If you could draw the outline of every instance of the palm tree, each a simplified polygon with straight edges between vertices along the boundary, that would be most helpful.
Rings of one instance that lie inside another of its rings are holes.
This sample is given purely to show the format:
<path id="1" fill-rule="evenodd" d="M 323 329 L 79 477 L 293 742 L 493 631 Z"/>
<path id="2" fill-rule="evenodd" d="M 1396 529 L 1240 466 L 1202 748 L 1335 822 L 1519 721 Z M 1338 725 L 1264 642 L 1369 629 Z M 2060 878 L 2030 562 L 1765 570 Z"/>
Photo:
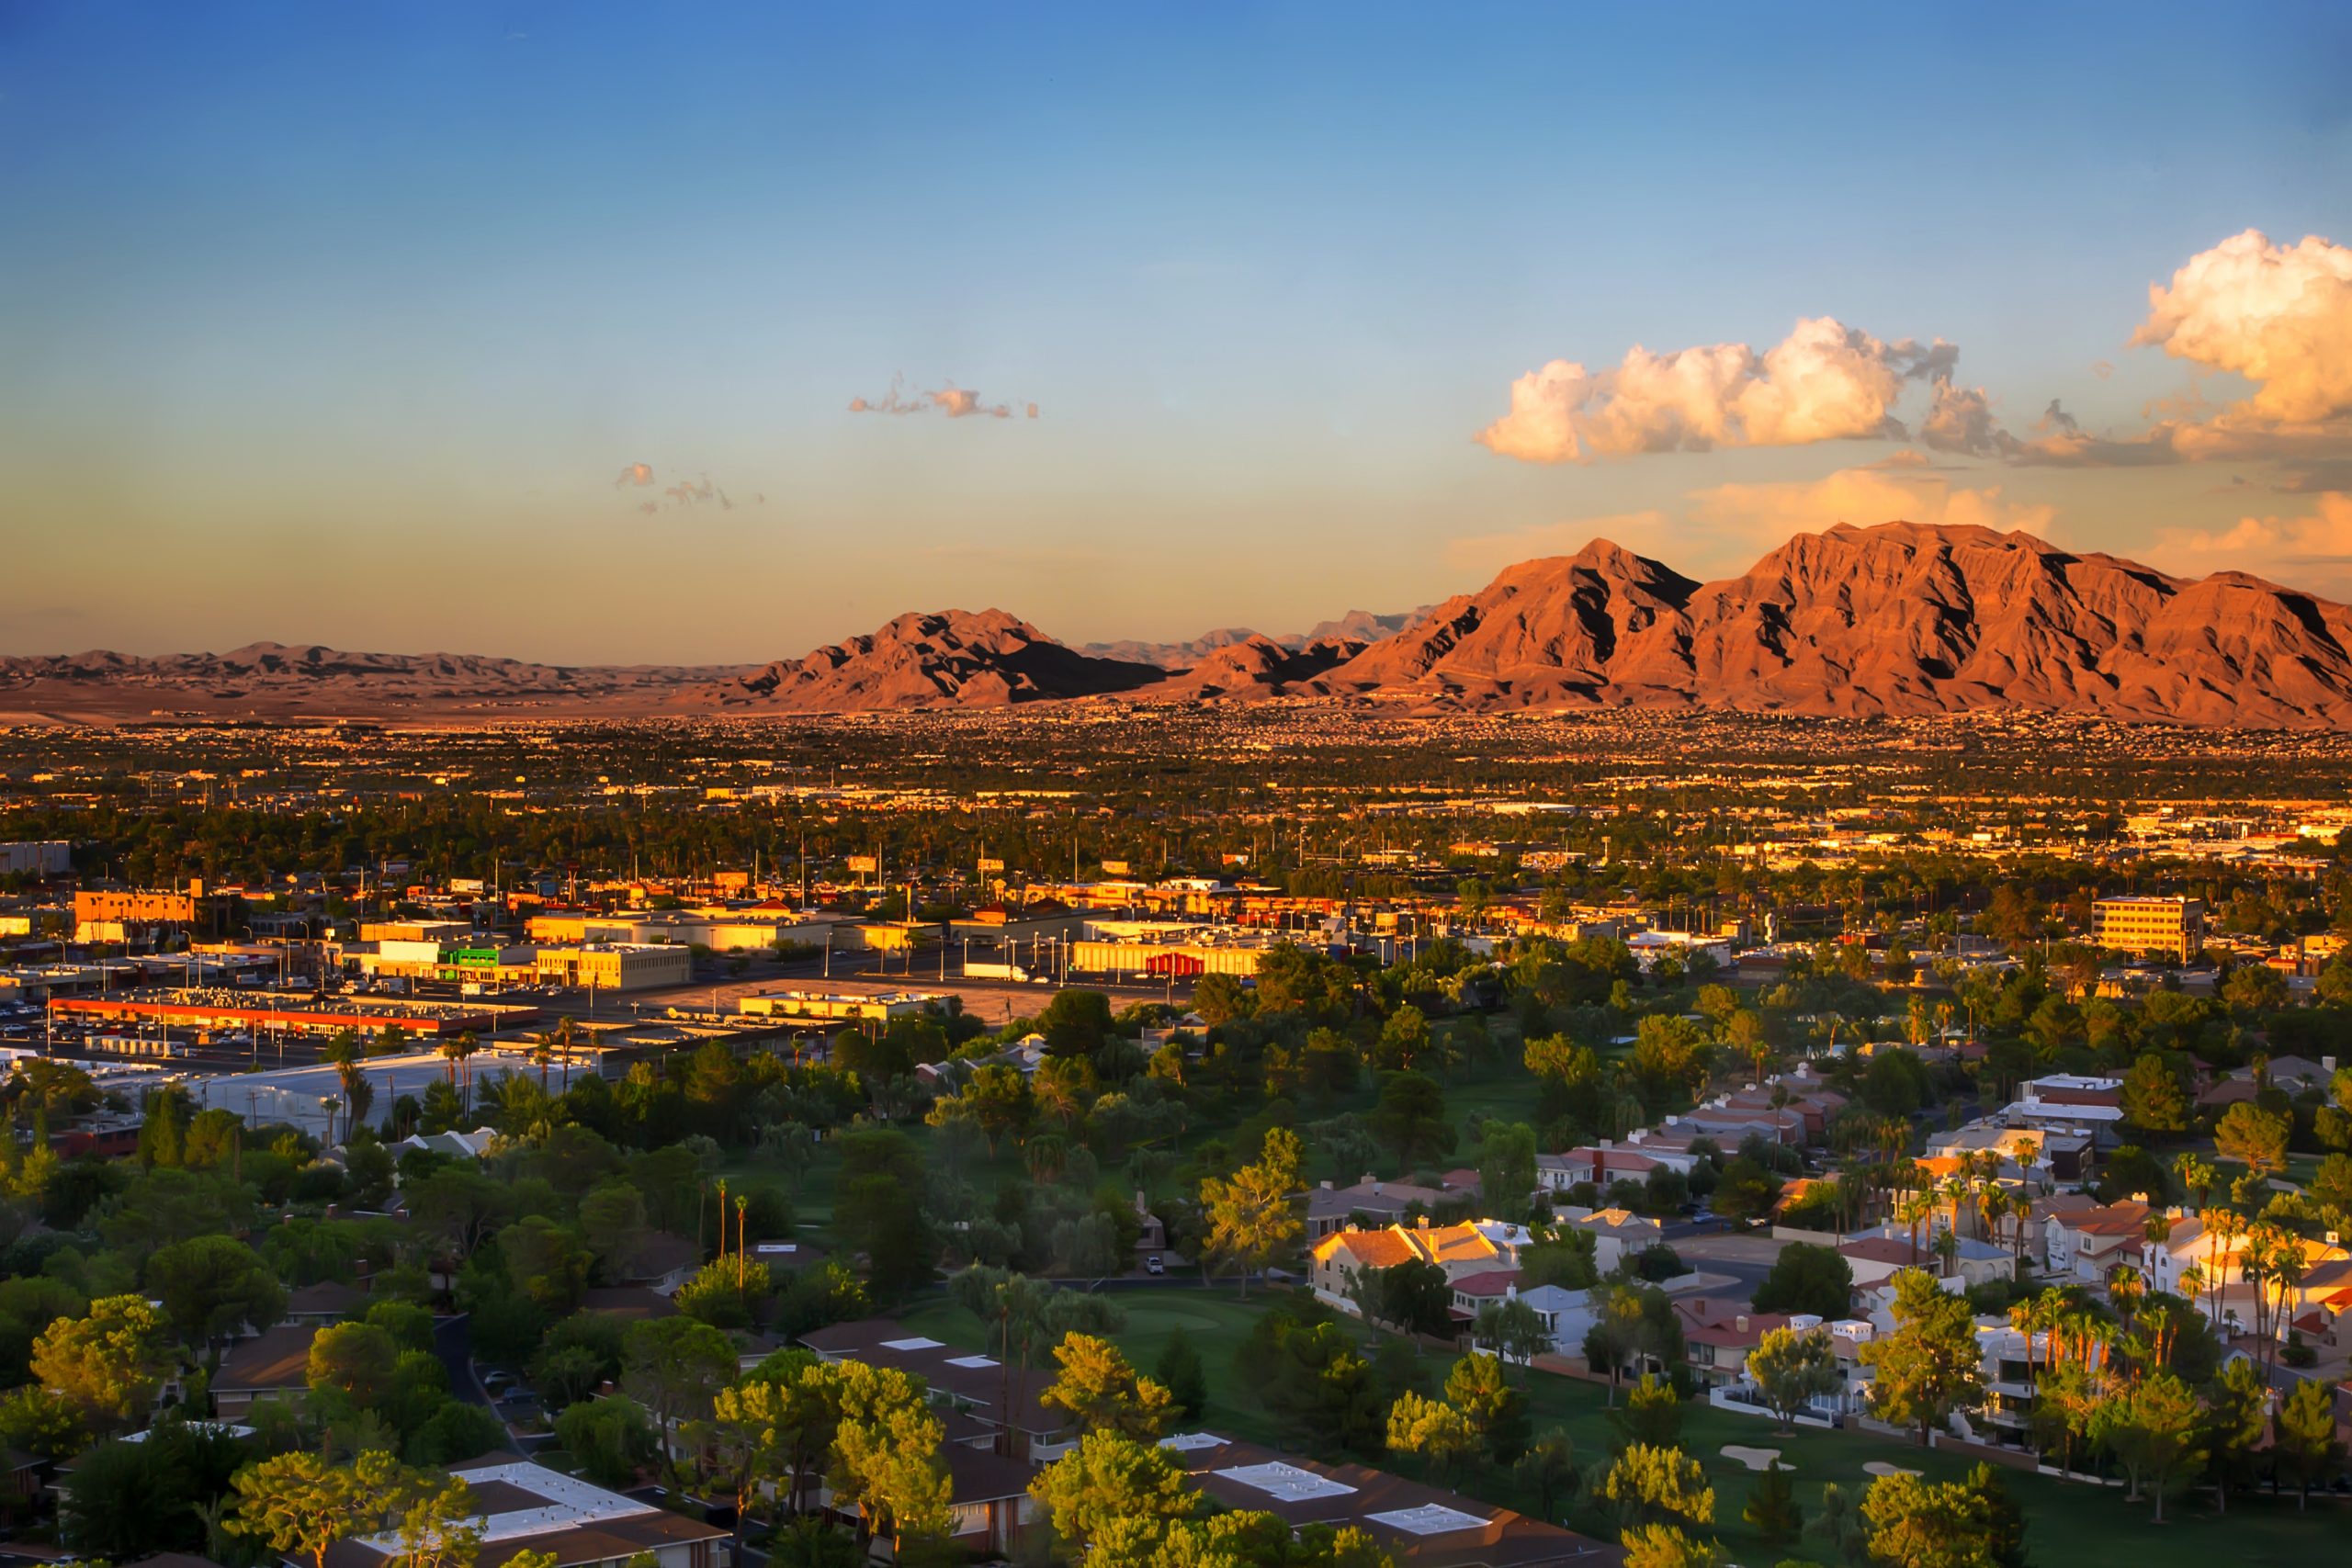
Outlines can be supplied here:
<path id="1" fill-rule="evenodd" d="M 1897 1209 L 1897 1218 L 1908 1227 L 1909 1236 L 1910 1261 L 1916 1266 L 1919 1256 L 1919 1229 L 1933 1212 L 1932 1202 L 1923 1194 L 1915 1193 L 1904 1199 Z"/>

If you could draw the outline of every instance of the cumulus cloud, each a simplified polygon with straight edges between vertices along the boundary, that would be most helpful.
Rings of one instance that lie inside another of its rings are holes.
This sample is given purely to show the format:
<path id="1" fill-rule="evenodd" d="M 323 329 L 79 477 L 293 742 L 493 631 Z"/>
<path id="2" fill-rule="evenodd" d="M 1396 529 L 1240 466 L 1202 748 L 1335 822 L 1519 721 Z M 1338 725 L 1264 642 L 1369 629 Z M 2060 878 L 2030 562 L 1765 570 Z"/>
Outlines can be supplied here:
<path id="1" fill-rule="evenodd" d="M 654 478 L 653 470 L 650 465 L 641 462 L 626 465 L 615 481 L 615 488 L 641 487 L 652 484 Z"/>
<path id="2" fill-rule="evenodd" d="M 2203 370 L 2233 373 L 2254 385 L 2251 397 L 2216 408 L 2195 390 L 2143 411 L 2144 429 L 2103 435 L 2085 431 L 2052 402 L 2036 436 L 2011 454 L 2020 462 L 2079 467 L 2126 466 L 2215 460 L 2327 461 L 2352 451 L 2352 249 L 2312 235 L 2290 247 L 2251 229 L 2190 258 L 2167 283 L 2149 286 L 2149 314 L 2130 340 L 2132 346 L 2156 347 Z"/>
<path id="3" fill-rule="evenodd" d="M 2170 284 L 2150 286 L 2150 314 L 2131 340 L 2134 346 L 2161 346 L 2169 354 L 2204 367 L 2236 373 L 2256 386 L 2253 397 L 2222 412 L 2222 422 L 2305 425 L 2352 412 L 2352 249 L 2310 235 L 2292 247 L 2273 244 L 2260 231 L 2248 230 L 2192 258 L 2176 273 Z"/>
<path id="4" fill-rule="evenodd" d="M 1907 433 L 1894 410 L 1910 382 L 1949 383 L 1959 350 L 1949 343 L 1886 342 L 1828 317 L 1800 320 L 1785 340 L 1760 353 L 1747 344 L 1726 344 L 1655 354 L 1637 344 L 1619 365 L 1592 370 L 1577 362 L 1555 360 L 1513 382 L 1510 412 L 1476 435 L 1476 440 L 1499 454 L 1534 463 L 1583 462 L 1645 453 L 1723 447 L 1798 446 L 1836 439 L 1904 438 Z"/>
<path id="5" fill-rule="evenodd" d="M 2352 596 L 2352 493 L 2330 492 L 2317 496 L 2315 510 L 2309 515 L 2287 518 L 2245 516 L 2230 527 L 2217 530 L 2165 529 L 2150 553 L 2153 563 L 2181 575 L 2201 575 L 2216 570 L 2242 570 L 2289 581 L 2307 583 L 2339 597 Z"/>
<path id="6" fill-rule="evenodd" d="M 2019 443 L 2002 427 L 1994 414 L 1990 399 L 1982 389 L 1963 389 L 1947 380 L 1939 386 L 1928 414 L 1920 425 L 1919 439 L 1927 446 L 1939 451 L 1977 457 L 2005 456 L 2014 451 Z"/>
<path id="7" fill-rule="evenodd" d="M 973 389 L 958 387 L 951 381 L 940 389 L 905 392 L 901 378 L 894 377 L 889 391 L 880 398 L 854 397 L 847 405 L 850 412 L 904 415 L 937 412 L 951 420 L 978 417 L 1008 420 L 1016 416 L 1011 403 L 988 403 Z M 1035 402 L 1025 402 L 1023 417 L 1034 420 L 1039 416 Z"/>

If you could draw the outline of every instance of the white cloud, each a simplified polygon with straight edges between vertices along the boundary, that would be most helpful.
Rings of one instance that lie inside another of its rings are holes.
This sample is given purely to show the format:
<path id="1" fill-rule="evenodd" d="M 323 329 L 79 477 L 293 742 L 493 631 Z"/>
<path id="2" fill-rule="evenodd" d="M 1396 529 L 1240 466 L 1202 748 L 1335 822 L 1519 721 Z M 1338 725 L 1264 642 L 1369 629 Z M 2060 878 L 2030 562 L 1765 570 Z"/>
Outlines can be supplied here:
<path id="1" fill-rule="evenodd" d="M 2169 286 L 2150 286 L 2150 315 L 2131 339 L 2134 346 L 2162 346 L 2170 355 L 2212 368 L 2238 373 L 2257 387 L 2253 398 L 2222 412 L 2223 422 L 2303 425 L 2352 412 L 2352 249 L 2311 235 L 2293 247 L 2273 244 L 2261 231 L 2250 229 L 2194 257 L 2176 272 Z"/>
<path id="2" fill-rule="evenodd" d="M 1724 344 L 1657 354 L 1636 345 L 1619 366 L 1591 371 L 1579 363 L 1555 359 L 1512 384 L 1510 412 L 1476 438 L 1500 455 L 1537 463 L 1580 462 L 1653 452 L 1734 446 L 1795 446 L 1837 439 L 1904 437 L 1905 428 L 1893 411 L 1910 382 L 1948 383 L 1959 351 L 1947 343 L 1886 342 L 1827 317 L 1800 320 L 1785 340 L 1760 354 L 1747 344 Z"/>

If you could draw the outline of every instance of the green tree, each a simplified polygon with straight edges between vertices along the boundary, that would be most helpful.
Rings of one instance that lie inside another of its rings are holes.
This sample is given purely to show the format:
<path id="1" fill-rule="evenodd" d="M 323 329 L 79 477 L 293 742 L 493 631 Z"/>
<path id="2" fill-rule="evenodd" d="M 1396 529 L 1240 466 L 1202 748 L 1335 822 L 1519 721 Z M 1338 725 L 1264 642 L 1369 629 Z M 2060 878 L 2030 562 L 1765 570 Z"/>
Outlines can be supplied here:
<path id="1" fill-rule="evenodd" d="M 1055 1534 L 1077 1551 L 1085 1551 L 1114 1521 L 1148 1521 L 1163 1526 L 1190 1517 L 1199 1510 L 1198 1495 L 1169 1450 L 1104 1431 L 1084 1435 L 1077 1447 L 1050 1463 L 1033 1479 L 1028 1491 L 1050 1521 Z"/>
<path id="2" fill-rule="evenodd" d="M 691 1318 L 680 1316 L 633 1324 L 625 1340 L 623 1388 L 654 1416 L 665 1460 L 672 1455 L 671 1433 L 680 1423 L 703 1417 L 718 1390 L 728 1383 L 737 1368 L 734 1346 L 723 1332 Z"/>
<path id="3" fill-rule="evenodd" d="M 697 1425 L 698 1450 L 707 1457 L 708 1473 L 732 1497 L 734 1506 L 734 1561 L 741 1561 L 749 1513 L 768 1484 L 787 1481 L 791 1474 L 791 1401 L 788 1390 L 774 1382 L 749 1379 L 716 1392 L 710 1422 Z"/>
<path id="4" fill-rule="evenodd" d="M 91 1431 L 105 1432 L 133 1422 L 150 1404 L 167 1366 L 164 1317 L 141 1296 L 117 1295 L 96 1299 L 82 1318 L 60 1318 L 35 1340 L 30 1358 L 31 1375 L 43 1387 L 73 1404 Z"/>
<path id="5" fill-rule="evenodd" d="M 1202 1358 L 1188 1334 L 1181 1325 L 1172 1332 L 1153 1369 L 1157 1381 L 1170 1392 L 1177 1408 L 1186 1419 L 1198 1420 L 1205 1410 L 1207 1401 L 1207 1382 Z"/>
<path id="6" fill-rule="evenodd" d="M 1981 1395 L 1980 1354 L 1967 1300 L 1943 1291 L 1934 1278 L 1915 1269 L 1895 1273 L 1894 1330 L 1861 1347 L 1860 1359 L 1875 1372 L 1872 1403 L 1883 1420 L 1915 1427 L 1923 1447 L 1956 1407 L 1973 1403 Z"/>
<path id="7" fill-rule="evenodd" d="M 374 1450 L 360 1452 L 349 1465 L 337 1465 L 315 1453 L 298 1450 L 264 1460 L 238 1472 L 232 1484 L 237 1501 L 223 1526 L 230 1533 L 263 1543 L 281 1556 L 308 1556 L 314 1568 L 323 1568 L 328 1551 L 341 1540 L 371 1533 L 382 1526 L 397 1499 L 409 1488 L 409 1477 L 388 1453 Z"/>
<path id="8" fill-rule="evenodd" d="M 2215 1128 L 2216 1149 L 2221 1156 L 2243 1162 L 2256 1176 L 2265 1176 L 2283 1168 L 2291 1125 L 2290 1118 L 2267 1110 L 2253 1100 L 2235 1102 L 2226 1110 Z"/>
<path id="9" fill-rule="evenodd" d="M 1713 1523 L 1716 1495 L 1698 1462 L 1679 1450 L 1635 1443 L 1619 1454 L 1603 1474 L 1597 1495 L 1628 1525 L 1665 1523 L 1705 1526 Z"/>
<path id="10" fill-rule="evenodd" d="M 1755 1291 L 1752 1305 L 1758 1313 L 1807 1314 L 1827 1319 L 1843 1319 L 1851 1309 L 1852 1275 L 1850 1264 L 1831 1246 L 1792 1242 L 1782 1248 Z"/>
<path id="11" fill-rule="evenodd" d="M 2202 1412 L 2193 1389 L 2168 1371 L 2156 1371 L 2100 1405 L 2093 1434 L 2107 1442 L 2123 1463 L 2136 1488 L 2145 1481 L 2154 1498 L 2154 1521 L 2162 1524 L 2165 1495 L 2192 1470 L 2203 1449 Z"/>
<path id="12" fill-rule="evenodd" d="M 1780 1549 L 1795 1540 L 1803 1531 L 1804 1517 L 1796 1500 L 1789 1471 L 1774 1460 L 1752 1487 L 1741 1516 L 1769 1548 Z"/>
<path id="13" fill-rule="evenodd" d="M 1470 1421 L 1490 1460 L 1498 1466 L 1511 1466 L 1525 1450 L 1531 1430 L 1524 1395 L 1509 1382 L 1503 1364 L 1498 1357 L 1474 1350 L 1458 1357 L 1449 1373 L 1445 1387 L 1446 1401 Z"/>
<path id="14" fill-rule="evenodd" d="M 2275 1422 L 2277 1451 L 2283 1477 L 2298 1488 L 2299 1509 L 2307 1508 L 2310 1491 L 2313 1483 L 2342 1469 L 2346 1452 L 2338 1438 L 2329 1385 L 2316 1379 L 2300 1380 L 2281 1405 Z"/>
<path id="15" fill-rule="evenodd" d="M 1623 1407 L 1610 1412 L 1610 1421 L 1621 1437 L 1620 1449 L 1638 1444 L 1665 1450 L 1680 1447 L 1683 1412 L 1681 1397 L 1671 1382 L 1661 1380 L 1654 1373 L 1645 1372 L 1628 1393 Z"/>
<path id="16" fill-rule="evenodd" d="M 1783 1431 L 1794 1431 L 1795 1417 L 1815 1399 L 1832 1393 L 1840 1382 L 1839 1370 L 1826 1333 L 1818 1329 L 1801 1332 L 1784 1326 L 1766 1331 L 1745 1365 L 1767 1407 L 1776 1413 Z"/>
<path id="17" fill-rule="evenodd" d="M 2125 1121 L 2153 1138 L 2177 1136 L 2188 1130 L 2195 1111 L 2188 1085 L 2184 1080 L 2184 1066 L 2171 1052 L 2148 1051 L 2136 1057 L 2126 1072 L 2120 1096 Z"/>
<path id="18" fill-rule="evenodd" d="M 1041 1404 L 1065 1411 L 1083 1432 L 1110 1431 L 1132 1438 L 1157 1438 L 1167 1432 L 1177 1408 L 1170 1391 L 1156 1382 L 1137 1376 L 1115 1344 L 1093 1336 L 1071 1332 L 1053 1351 L 1059 1373 L 1039 1396 Z"/>
<path id="19" fill-rule="evenodd" d="M 1717 1213 L 1736 1223 L 1744 1224 L 1766 1217 L 1779 1200 L 1783 1180 L 1749 1156 L 1741 1155 L 1729 1161 L 1719 1174 L 1710 1202 Z"/>
<path id="20" fill-rule="evenodd" d="M 1868 1548 L 1872 1562 L 1889 1568 L 1998 1568 L 1982 1500 L 1964 1484 L 1930 1482 L 1911 1473 L 1897 1473 L 1874 1480 L 1864 1498 L 1860 1511 L 1868 1529 Z"/>
<path id="21" fill-rule="evenodd" d="M 1302 1147 L 1296 1134 L 1278 1126 L 1266 1133 L 1260 1160 L 1237 1169 L 1230 1178 L 1209 1177 L 1201 1186 L 1202 1206 L 1209 1224 L 1206 1249 L 1240 1269 L 1242 1295 L 1246 1298 L 1249 1276 L 1283 1256 L 1304 1232 L 1304 1222 L 1294 1207 L 1292 1194 L 1297 1190 Z"/>
<path id="22" fill-rule="evenodd" d="M 833 1369 L 839 1393 L 839 1416 L 834 1429 L 830 1483 L 837 1496 L 847 1498 L 859 1508 L 861 1547 L 878 1537 L 887 1537 L 901 1557 L 909 1537 L 929 1541 L 944 1540 L 950 1524 L 948 1477 L 938 1453 L 944 1428 L 929 1405 L 922 1382 L 899 1370 L 846 1361 Z"/>
<path id="23" fill-rule="evenodd" d="M 1440 1477 L 1452 1477 L 1481 1447 L 1480 1433 L 1468 1416 L 1452 1405 L 1408 1389 L 1390 1406 L 1386 1423 L 1386 1444 L 1392 1452 L 1419 1457 Z"/>
<path id="24" fill-rule="evenodd" d="M 346 1323 L 321 1328 L 311 1340 L 308 1355 L 307 1383 L 314 1395 L 325 1394 L 347 1404 L 352 1410 L 374 1410 L 394 1391 L 401 1350 L 391 1335 L 380 1327 L 362 1323 Z"/>
<path id="25" fill-rule="evenodd" d="M 1537 1139 L 1533 1128 L 1526 1123 L 1488 1121 L 1482 1129 L 1476 1155 L 1482 1193 L 1490 1212 L 1508 1217 L 1522 1216 L 1537 1183 Z"/>
<path id="26" fill-rule="evenodd" d="M 1401 1164 L 1408 1170 L 1430 1157 L 1453 1152 L 1456 1142 L 1455 1131 L 1445 1107 L 1442 1090 L 1432 1077 L 1415 1072 L 1395 1072 L 1381 1077 L 1379 1100 L 1368 1121 L 1375 1136 L 1395 1152 Z"/>
<path id="27" fill-rule="evenodd" d="M 190 1348 L 211 1347 L 220 1339 L 247 1326 L 258 1330 L 273 1325 L 284 1314 L 287 1293 L 274 1271 L 252 1247 L 230 1236 L 200 1236 L 165 1247 L 149 1256 L 144 1271 L 147 1287 L 162 1303 L 166 1318 Z"/>

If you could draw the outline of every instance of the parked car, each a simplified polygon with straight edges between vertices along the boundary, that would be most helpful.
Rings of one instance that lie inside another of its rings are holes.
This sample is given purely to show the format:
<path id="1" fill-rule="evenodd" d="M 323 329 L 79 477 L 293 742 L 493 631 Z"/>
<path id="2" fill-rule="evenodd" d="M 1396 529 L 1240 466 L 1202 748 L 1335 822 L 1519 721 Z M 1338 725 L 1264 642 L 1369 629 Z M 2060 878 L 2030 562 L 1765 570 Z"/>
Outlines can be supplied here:
<path id="1" fill-rule="evenodd" d="M 1163 1260 L 1160 1255 L 1148 1255 L 1145 1261 L 1146 1273 L 1154 1276 L 1164 1276 L 1165 1270 Z"/>

